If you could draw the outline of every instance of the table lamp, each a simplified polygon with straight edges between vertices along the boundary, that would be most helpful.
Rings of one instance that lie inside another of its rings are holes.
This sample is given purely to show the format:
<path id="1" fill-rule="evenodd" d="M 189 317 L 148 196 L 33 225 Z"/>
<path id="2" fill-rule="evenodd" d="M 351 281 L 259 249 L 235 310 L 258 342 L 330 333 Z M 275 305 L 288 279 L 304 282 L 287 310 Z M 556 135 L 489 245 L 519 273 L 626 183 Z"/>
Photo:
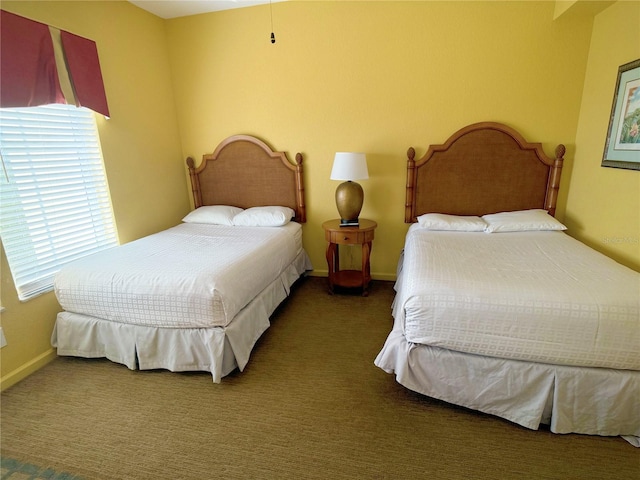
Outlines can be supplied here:
<path id="1" fill-rule="evenodd" d="M 337 209 L 341 218 L 341 226 L 359 226 L 358 218 L 363 205 L 364 195 L 362 187 L 353 180 L 369 179 L 365 153 L 337 152 L 335 155 L 330 178 L 333 180 L 341 180 L 345 181 L 337 187 L 335 195 Z"/>

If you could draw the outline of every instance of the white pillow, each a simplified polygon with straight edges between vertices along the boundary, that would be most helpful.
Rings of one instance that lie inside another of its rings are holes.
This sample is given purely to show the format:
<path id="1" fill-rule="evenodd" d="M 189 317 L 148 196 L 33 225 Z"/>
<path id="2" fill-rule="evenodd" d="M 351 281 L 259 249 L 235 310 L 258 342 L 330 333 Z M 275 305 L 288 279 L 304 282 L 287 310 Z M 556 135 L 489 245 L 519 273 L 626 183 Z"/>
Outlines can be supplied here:
<path id="1" fill-rule="evenodd" d="M 489 214 L 482 217 L 488 224 L 485 230 L 488 233 L 526 231 L 561 230 L 567 230 L 565 226 L 543 209 L 534 209 L 530 210 L 526 210 Z"/>
<path id="2" fill-rule="evenodd" d="M 182 221 L 186 223 L 199 223 L 225 225 L 233 225 L 233 218 L 239 213 L 243 211 L 241 208 L 232 206 L 222 205 L 215 205 L 213 206 L 203 206 L 194 210 L 185 216 Z"/>
<path id="3" fill-rule="evenodd" d="M 487 226 L 486 222 L 481 218 L 477 216 L 461 216 L 436 213 L 429 213 L 417 217 L 418 223 L 421 227 L 431 230 L 458 231 L 464 231 L 473 232 L 484 231 Z"/>
<path id="4" fill-rule="evenodd" d="M 263 206 L 261 207 L 251 207 L 237 214 L 233 219 L 233 224 L 237 226 L 264 226 L 273 227 L 287 225 L 295 215 L 294 210 L 288 207 L 278 206 Z"/>

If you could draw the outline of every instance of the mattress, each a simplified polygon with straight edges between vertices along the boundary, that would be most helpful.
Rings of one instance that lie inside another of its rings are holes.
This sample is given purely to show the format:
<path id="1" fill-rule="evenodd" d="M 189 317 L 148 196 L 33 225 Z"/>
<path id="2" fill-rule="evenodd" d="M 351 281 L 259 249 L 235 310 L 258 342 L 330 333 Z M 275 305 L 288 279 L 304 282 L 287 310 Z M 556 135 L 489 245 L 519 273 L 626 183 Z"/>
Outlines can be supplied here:
<path id="1" fill-rule="evenodd" d="M 226 327 L 248 303 L 285 270 L 302 251 L 301 227 L 298 223 L 292 222 L 283 227 L 246 227 L 184 223 L 172 228 L 85 258 L 65 266 L 56 276 L 54 287 L 59 303 L 65 311 L 125 324 L 153 327 L 174 328 Z"/>
<path id="2" fill-rule="evenodd" d="M 499 233 L 430 231 L 413 224 L 406 237 L 402 268 L 398 280 L 393 310 L 396 324 L 408 342 L 433 346 L 471 354 L 560 365 L 640 370 L 640 274 L 619 264 L 560 231 L 544 231 Z"/>
<path id="3" fill-rule="evenodd" d="M 163 369 L 174 371 L 209 371 L 216 383 L 236 368 L 242 371 L 248 363 L 251 352 L 257 340 L 270 325 L 269 317 L 277 307 L 290 293 L 291 286 L 307 271 L 313 269 L 307 254 L 303 249 L 290 265 L 272 282 L 247 304 L 227 326 L 206 328 L 169 328 L 142 326 L 108 321 L 86 315 L 64 311 L 58 314 L 52 334 L 51 343 L 57 350 L 58 355 L 76 356 L 90 358 L 104 357 L 125 365 L 132 370 Z"/>

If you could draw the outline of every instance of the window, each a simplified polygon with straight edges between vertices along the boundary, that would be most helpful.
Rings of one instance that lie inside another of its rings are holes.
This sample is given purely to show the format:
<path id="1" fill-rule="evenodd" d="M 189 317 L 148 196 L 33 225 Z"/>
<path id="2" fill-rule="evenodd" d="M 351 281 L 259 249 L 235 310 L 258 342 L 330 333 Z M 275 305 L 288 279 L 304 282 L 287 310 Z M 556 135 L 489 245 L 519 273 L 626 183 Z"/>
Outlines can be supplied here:
<path id="1" fill-rule="evenodd" d="M 54 276 L 64 264 L 92 253 L 117 245 L 117 237 L 94 115 L 90 110 L 67 105 L 49 105 L 37 107 L 0 109 L 0 151 L 2 158 L 2 171 L 0 175 L 0 234 L 20 300 L 26 300 L 52 289 Z"/>

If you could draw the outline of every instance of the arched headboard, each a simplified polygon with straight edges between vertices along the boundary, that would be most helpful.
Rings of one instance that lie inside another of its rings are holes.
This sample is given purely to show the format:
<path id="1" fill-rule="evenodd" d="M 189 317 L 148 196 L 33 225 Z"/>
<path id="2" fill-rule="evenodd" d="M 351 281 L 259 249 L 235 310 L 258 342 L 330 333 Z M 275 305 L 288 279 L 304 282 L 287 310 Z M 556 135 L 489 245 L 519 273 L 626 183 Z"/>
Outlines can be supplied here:
<path id="1" fill-rule="evenodd" d="M 255 137 L 247 135 L 234 135 L 221 142 L 212 154 L 205 154 L 200 165 L 196 168 L 192 156 L 187 159 L 193 194 L 195 208 L 207 205 L 229 205 L 245 208 L 256 206 L 270 206 L 274 205 L 291 207 L 296 213 L 295 221 L 302 223 L 306 221 L 302 159 L 302 153 L 296 153 L 296 164 L 291 163 L 285 152 L 275 151 L 263 141 Z"/>
<path id="2" fill-rule="evenodd" d="M 557 145 L 554 158 L 547 156 L 539 143 L 528 143 L 517 131 L 506 125 L 494 122 L 482 122 L 467 126 L 457 131 L 442 145 L 430 145 L 423 158 L 415 160 L 415 149 L 409 148 L 408 152 L 405 218 L 406 223 L 416 222 L 417 217 L 425 213 L 444 213 L 458 215 L 482 215 L 496 212 L 543 208 L 554 216 L 565 149 L 564 145 Z"/>

